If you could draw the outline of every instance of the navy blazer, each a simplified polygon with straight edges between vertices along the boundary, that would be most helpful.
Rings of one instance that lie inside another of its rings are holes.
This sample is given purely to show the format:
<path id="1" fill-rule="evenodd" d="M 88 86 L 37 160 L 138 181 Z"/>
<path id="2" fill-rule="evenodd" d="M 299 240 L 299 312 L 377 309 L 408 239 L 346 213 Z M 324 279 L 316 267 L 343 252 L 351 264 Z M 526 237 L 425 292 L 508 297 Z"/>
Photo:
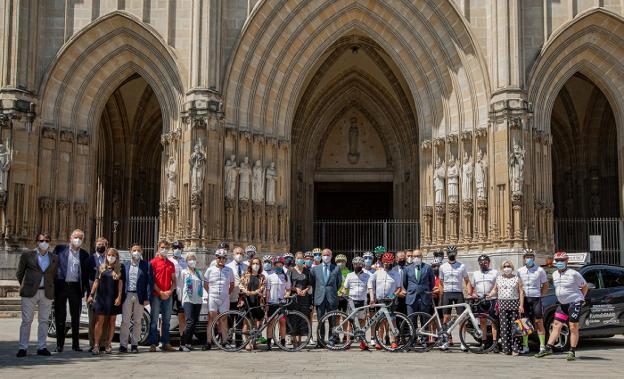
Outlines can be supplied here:
<path id="1" fill-rule="evenodd" d="M 145 260 L 140 260 L 138 266 L 138 273 L 136 285 L 136 292 L 138 300 L 142 305 L 144 301 L 151 301 L 151 293 L 149 283 L 149 269 L 148 264 Z M 131 265 L 131 261 L 124 264 L 125 271 L 124 292 L 124 299 L 127 295 L 128 289 L 128 283 L 130 279 L 129 273 Z"/>
<path id="2" fill-rule="evenodd" d="M 88 265 L 89 257 L 89 253 L 80 247 L 79 252 L 80 268 L 81 272 L 80 279 L 81 297 L 84 297 L 90 291 L 89 284 L 90 269 Z M 58 257 L 58 267 L 56 276 L 56 280 L 64 281 L 66 272 L 69 250 L 69 245 L 57 245 L 52 252 Z"/>
<path id="3" fill-rule="evenodd" d="M 97 253 L 93 253 L 88 256 L 90 257 L 89 258 L 87 263 L 89 270 L 89 287 L 92 288 L 93 283 L 99 271 L 99 266 L 97 263 L 96 259 Z M 106 254 L 103 255 L 104 259 L 104 263 L 106 259 Z"/>
<path id="4" fill-rule="evenodd" d="M 412 305 L 418 300 L 419 300 L 426 305 L 432 304 L 432 297 L 431 292 L 435 286 L 435 276 L 430 265 L 422 262 L 420 272 L 420 276 L 419 280 L 416 280 L 415 263 L 405 267 L 405 271 L 403 281 L 403 286 L 407 293 L 406 296 L 406 304 Z"/>
<path id="5" fill-rule="evenodd" d="M 343 279 L 342 274 L 338 266 L 332 263 L 329 268 L 330 274 L 326 284 L 324 281 L 324 274 L 323 272 L 324 264 L 322 263 L 311 269 L 314 299 L 314 304 L 318 306 L 322 304 L 325 299 L 329 303 L 330 307 L 338 307 L 338 291 L 342 284 Z"/>

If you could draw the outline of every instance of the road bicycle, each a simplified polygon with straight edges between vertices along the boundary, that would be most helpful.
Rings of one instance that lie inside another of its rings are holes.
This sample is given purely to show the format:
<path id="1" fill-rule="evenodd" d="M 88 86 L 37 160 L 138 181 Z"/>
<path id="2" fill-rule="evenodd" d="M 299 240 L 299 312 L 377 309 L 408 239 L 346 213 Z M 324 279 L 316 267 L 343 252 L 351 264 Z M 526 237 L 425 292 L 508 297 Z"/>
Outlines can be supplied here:
<path id="1" fill-rule="evenodd" d="M 452 332 L 459 327 L 459 334 L 462 350 L 477 353 L 486 353 L 491 351 L 495 348 L 498 329 L 498 322 L 484 310 L 483 306 L 487 304 L 485 298 L 463 303 L 434 307 L 434 316 L 421 312 L 414 312 L 407 317 L 415 328 L 414 342 L 410 350 L 421 351 L 428 351 L 436 347 L 443 347 L 451 338 Z M 442 324 L 440 315 L 444 309 L 457 309 L 463 307 L 463 311 L 445 325 Z"/>
<path id="2" fill-rule="evenodd" d="M 391 310 L 390 304 L 386 301 L 353 309 L 350 314 L 340 311 L 333 311 L 326 313 L 318 322 L 318 343 L 330 350 L 347 350 L 353 342 L 364 342 L 368 345 L 366 334 L 368 330 L 372 328 L 372 337 L 385 351 L 400 351 L 409 347 L 412 343 L 414 336 L 414 327 L 406 315 Z M 373 309 L 377 309 L 373 316 L 367 319 L 364 326 L 360 326 L 357 316 L 360 312 L 368 312 Z M 392 342 L 396 344 L 393 348 Z"/>
<path id="3" fill-rule="evenodd" d="M 279 301 L 277 309 L 268 317 L 264 317 L 260 326 L 256 327 L 255 321 L 251 316 L 252 310 L 267 306 L 265 305 L 250 307 L 245 310 L 230 310 L 218 315 L 210 326 L 213 333 L 213 339 L 216 346 L 225 351 L 232 352 L 239 351 L 249 344 L 255 344 L 262 336 L 263 331 L 275 320 L 273 333 L 275 344 L 282 350 L 290 352 L 299 351 L 309 344 L 312 333 L 311 325 L 307 316 L 300 312 L 288 309 L 296 297 L 292 296 Z M 280 335 L 280 325 L 279 320 L 283 318 L 286 322 L 286 335 Z M 218 326 L 220 322 L 226 322 L 230 321 L 225 333 L 221 334 Z M 295 337 L 293 331 L 299 331 Z"/>

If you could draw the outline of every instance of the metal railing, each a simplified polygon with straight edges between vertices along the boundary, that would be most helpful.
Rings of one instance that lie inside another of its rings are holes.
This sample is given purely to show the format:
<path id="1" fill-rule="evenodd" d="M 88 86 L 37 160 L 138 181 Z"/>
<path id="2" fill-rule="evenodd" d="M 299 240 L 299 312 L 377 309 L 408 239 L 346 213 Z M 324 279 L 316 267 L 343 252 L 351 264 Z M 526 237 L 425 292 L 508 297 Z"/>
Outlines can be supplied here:
<path id="1" fill-rule="evenodd" d="M 314 238 L 314 245 L 327 247 L 337 252 L 352 255 L 361 253 L 365 251 L 371 251 L 377 246 L 381 245 L 392 251 L 417 248 L 420 244 L 420 229 L 419 222 L 415 220 L 317 220 L 313 222 Z"/>
<path id="2" fill-rule="evenodd" d="M 595 218 L 579 219 L 574 218 L 570 219 L 555 219 L 555 242 L 557 249 L 561 249 L 572 253 L 589 252 L 591 263 L 620 264 L 624 261 L 624 219 L 616 218 Z"/>
<path id="3" fill-rule="evenodd" d="M 143 258 L 148 260 L 153 258 L 158 241 L 159 217 L 131 217 L 128 219 L 129 227 L 129 244 L 140 244 L 143 249 Z"/>

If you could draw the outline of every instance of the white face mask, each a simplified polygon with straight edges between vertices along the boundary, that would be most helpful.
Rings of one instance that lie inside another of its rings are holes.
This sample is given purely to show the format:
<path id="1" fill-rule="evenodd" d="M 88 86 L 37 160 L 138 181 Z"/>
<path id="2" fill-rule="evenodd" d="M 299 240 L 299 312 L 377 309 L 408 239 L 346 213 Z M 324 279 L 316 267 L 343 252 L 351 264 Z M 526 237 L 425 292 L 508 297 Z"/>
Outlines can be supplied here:
<path id="1" fill-rule="evenodd" d="M 136 260 L 140 260 L 141 258 L 141 253 L 137 251 L 133 251 L 135 252 L 132 252 L 132 258 Z"/>
<path id="2" fill-rule="evenodd" d="M 187 262 L 188 266 L 188 267 L 193 268 L 195 268 L 196 264 L 196 260 L 190 260 Z"/>
<path id="3" fill-rule="evenodd" d="M 322 261 L 327 264 L 331 262 L 332 257 L 327 255 L 326 256 L 322 256 Z"/>
<path id="4" fill-rule="evenodd" d="M 413 263 L 413 257 L 407 257 L 406 260 L 407 264 L 409 264 Z"/>
<path id="5" fill-rule="evenodd" d="M 513 271 L 514 270 L 510 267 L 505 267 L 504 269 L 503 267 L 503 272 L 506 274 L 511 274 Z"/>
<path id="6" fill-rule="evenodd" d="M 77 248 L 79 248 L 80 247 L 82 243 L 82 239 L 78 238 L 73 238 L 72 241 L 72 245 Z"/>
<path id="7" fill-rule="evenodd" d="M 422 262 L 422 258 L 416 257 L 413 258 L 413 263 L 417 265 L 420 265 Z"/>
<path id="8" fill-rule="evenodd" d="M 252 271 L 257 273 L 259 271 L 260 267 L 260 265 L 258 264 L 253 264 L 252 267 Z"/>
<path id="9" fill-rule="evenodd" d="M 49 248 L 49 243 L 47 242 L 41 242 L 38 244 L 38 248 L 43 251 L 47 251 Z"/>
<path id="10" fill-rule="evenodd" d="M 234 256 L 234 260 L 238 263 L 241 263 L 243 260 L 243 255 L 239 254 L 237 254 Z"/>
<path id="11" fill-rule="evenodd" d="M 173 253 L 174 257 L 178 258 L 182 256 L 182 251 L 179 249 L 175 249 Z"/>
<path id="12" fill-rule="evenodd" d="M 112 264 L 115 263 L 116 259 L 116 257 L 114 256 L 107 256 L 107 259 L 108 263 Z"/>

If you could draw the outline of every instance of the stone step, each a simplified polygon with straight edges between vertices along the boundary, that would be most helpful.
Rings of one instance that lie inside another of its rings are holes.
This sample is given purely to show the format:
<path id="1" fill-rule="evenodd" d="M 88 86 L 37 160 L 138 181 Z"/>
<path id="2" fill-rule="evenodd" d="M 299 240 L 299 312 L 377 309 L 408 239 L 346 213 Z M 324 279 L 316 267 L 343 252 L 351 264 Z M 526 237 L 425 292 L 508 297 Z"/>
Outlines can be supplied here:
<path id="1" fill-rule="evenodd" d="M 18 305 L 18 307 L 21 303 L 21 298 L 19 297 L 2 297 L 4 298 L 0 298 L 0 305 Z"/>

